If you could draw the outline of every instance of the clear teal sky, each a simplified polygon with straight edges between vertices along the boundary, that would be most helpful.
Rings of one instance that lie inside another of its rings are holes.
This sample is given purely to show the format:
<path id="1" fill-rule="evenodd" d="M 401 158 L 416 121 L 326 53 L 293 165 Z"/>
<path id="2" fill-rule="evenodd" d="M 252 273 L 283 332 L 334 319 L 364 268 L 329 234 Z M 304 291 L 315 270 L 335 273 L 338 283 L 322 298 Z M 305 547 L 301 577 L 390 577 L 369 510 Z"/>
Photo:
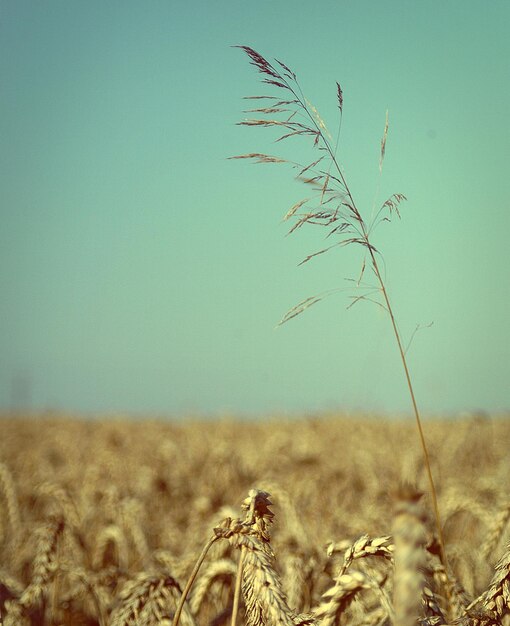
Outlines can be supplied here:
<path id="1" fill-rule="evenodd" d="M 344 115 L 339 155 L 359 205 L 369 212 L 379 183 L 378 201 L 397 191 L 407 194 L 402 221 L 380 227 L 375 242 L 384 253 L 389 287 L 404 338 L 408 338 L 417 324 L 434 324 L 416 335 L 409 356 L 419 402 L 426 413 L 477 410 L 499 411 L 510 408 L 510 262 L 510 132 L 510 4 L 507 0 L 387 1 L 343 0 L 318 2 L 272 1 L 132 2 L 3 0 L 0 6 L 0 291 L 0 407 L 25 404 L 34 409 L 172 414 L 304 412 L 331 409 L 408 411 L 409 403 L 389 322 L 378 308 L 363 302 L 347 312 L 348 293 L 333 297 L 275 331 L 275 324 L 292 305 L 317 292 L 346 284 L 343 278 L 356 275 L 362 258 L 344 248 L 297 268 L 303 257 L 321 247 L 323 234 L 312 229 L 288 237 L 280 218 L 304 193 L 287 169 L 226 160 L 233 153 L 286 151 L 268 131 L 236 126 L 245 105 L 241 96 L 261 93 L 257 74 L 234 44 L 248 44 L 269 57 L 278 56 L 296 71 L 304 90 L 334 132 L 337 124 L 336 79 L 344 89 Z M 391 120 L 383 176 L 378 184 L 379 145 L 387 108 Z M 297 141 L 285 149 L 301 150 Z"/>

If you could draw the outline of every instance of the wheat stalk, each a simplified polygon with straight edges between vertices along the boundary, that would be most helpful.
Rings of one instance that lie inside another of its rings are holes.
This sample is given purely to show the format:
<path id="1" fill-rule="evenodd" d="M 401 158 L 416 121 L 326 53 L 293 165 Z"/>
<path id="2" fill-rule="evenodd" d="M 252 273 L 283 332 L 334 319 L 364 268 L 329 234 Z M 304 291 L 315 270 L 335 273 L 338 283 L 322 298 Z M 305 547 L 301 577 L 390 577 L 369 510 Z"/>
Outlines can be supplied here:
<path id="1" fill-rule="evenodd" d="M 207 542 L 203 548 L 201 553 L 192 571 L 185 587 L 182 593 L 173 618 L 172 626 L 178 626 L 182 612 L 185 606 L 186 600 L 188 595 L 197 576 L 201 566 L 209 550 L 213 544 L 215 542 L 221 537 L 220 533 L 216 532 Z"/>

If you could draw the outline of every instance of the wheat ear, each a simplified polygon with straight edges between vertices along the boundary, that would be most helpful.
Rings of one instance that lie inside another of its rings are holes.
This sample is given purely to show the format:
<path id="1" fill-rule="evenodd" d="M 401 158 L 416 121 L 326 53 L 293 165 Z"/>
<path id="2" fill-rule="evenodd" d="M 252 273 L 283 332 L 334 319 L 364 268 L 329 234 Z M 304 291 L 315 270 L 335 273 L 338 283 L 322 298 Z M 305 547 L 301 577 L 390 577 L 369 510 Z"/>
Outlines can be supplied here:
<path id="1" fill-rule="evenodd" d="M 508 500 L 495 517 L 487 537 L 482 547 L 482 556 L 487 560 L 493 552 L 501 538 L 510 518 L 510 500 Z"/>
<path id="2" fill-rule="evenodd" d="M 56 574 L 58 566 L 58 543 L 64 529 L 64 523 L 63 519 L 54 517 L 47 520 L 46 523 L 37 530 L 37 552 L 34 560 L 32 578 L 30 583 L 23 593 L 20 598 L 20 603 L 25 609 L 41 603 L 42 599 L 48 588 L 49 584 L 54 578 Z"/>
<path id="3" fill-rule="evenodd" d="M 267 626 L 271 625 L 294 626 L 294 620 L 295 616 L 288 605 L 279 574 L 274 569 L 274 556 L 270 548 L 266 543 L 237 521 L 227 530 L 226 537 L 237 548 L 245 548 L 242 591 L 246 610 L 246 626 Z"/>
<path id="4" fill-rule="evenodd" d="M 318 626 L 334 626 L 359 592 L 365 589 L 371 589 L 371 584 L 366 575 L 359 571 L 354 570 L 347 574 L 343 574 L 337 578 L 333 586 L 328 589 L 322 596 L 319 606 L 312 611 Z"/>
<path id="5" fill-rule="evenodd" d="M 489 587 L 482 597 L 482 610 L 491 620 L 500 621 L 505 614 L 509 613 L 510 609 L 510 544 L 508 544 L 505 553 L 496 566 L 494 575 Z"/>
<path id="6" fill-rule="evenodd" d="M 393 560 L 395 547 L 392 543 L 390 536 L 379 537 L 371 539 L 367 534 L 360 536 L 345 552 L 344 557 L 344 562 L 338 576 L 344 575 L 351 564 L 356 559 L 365 558 L 371 556 L 379 556 L 392 562 Z"/>
<path id="7" fill-rule="evenodd" d="M 109 557 L 109 547 L 113 548 L 118 568 L 122 570 L 127 570 L 128 566 L 128 560 L 129 550 L 127 541 L 123 531 L 117 524 L 111 524 L 101 529 L 97 535 L 96 541 L 92 553 L 92 564 L 94 568 L 99 569 L 104 567 Z"/>
<path id="8" fill-rule="evenodd" d="M 243 508 L 247 513 L 245 521 L 227 519 L 222 526 L 215 529 L 216 533 L 229 540 L 232 546 L 244 551 L 242 586 L 247 626 L 294 626 L 299 617 L 290 609 L 282 584 L 281 579 L 274 566 L 274 555 L 270 546 L 269 527 L 274 516 L 269 508 L 270 502 L 268 493 L 258 490 L 251 490 L 248 497 L 243 503 Z"/>
<path id="9" fill-rule="evenodd" d="M 197 579 L 192 592 L 189 604 L 193 615 L 197 615 L 208 591 L 213 583 L 218 580 L 230 583 L 230 579 L 235 577 L 237 569 L 235 564 L 229 559 L 219 559 L 209 564 Z"/>
<path id="10" fill-rule="evenodd" d="M 177 582 L 169 575 L 141 573 L 134 580 L 128 581 L 121 592 L 119 606 L 113 611 L 110 622 L 111 626 L 137 626 L 141 623 L 145 626 L 157 626 L 164 623 L 169 623 L 166 617 L 170 610 L 172 604 L 176 605 L 181 595 L 181 591 Z M 188 626 L 195 626 L 194 620 L 189 610 L 184 610 L 183 615 L 183 625 Z"/>

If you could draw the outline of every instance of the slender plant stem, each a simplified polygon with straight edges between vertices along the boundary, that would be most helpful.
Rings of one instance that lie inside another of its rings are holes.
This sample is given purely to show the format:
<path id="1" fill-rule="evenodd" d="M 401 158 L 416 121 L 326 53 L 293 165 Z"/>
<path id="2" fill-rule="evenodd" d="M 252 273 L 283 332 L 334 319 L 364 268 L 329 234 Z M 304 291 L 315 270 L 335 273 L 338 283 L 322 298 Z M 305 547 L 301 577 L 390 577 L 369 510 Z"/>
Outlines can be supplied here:
<path id="1" fill-rule="evenodd" d="M 239 610 L 240 600 L 242 582 L 244 559 L 246 550 L 245 546 L 241 546 L 240 556 L 239 558 L 237 574 L 234 595 L 232 614 L 231 621 L 231 626 L 236 626 L 237 615 Z"/>
<path id="2" fill-rule="evenodd" d="M 431 469 L 430 459 L 410 375 L 405 353 L 385 284 L 381 275 L 373 247 L 370 242 L 369 235 L 364 222 L 357 208 L 353 197 L 340 166 L 327 138 L 306 105 L 306 101 L 302 94 L 298 95 L 291 85 L 287 83 L 288 87 L 299 101 L 317 130 L 334 164 L 351 204 L 354 213 L 361 228 L 362 237 L 366 244 L 371 258 L 373 268 L 379 283 L 381 290 L 391 322 L 403 366 L 421 443 L 430 489 L 439 543 L 441 561 L 446 568 L 447 564 L 444 541 L 436 491 Z"/>
<path id="3" fill-rule="evenodd" d="M 212 544 L 219 539 L 219 536 L 212 536 L 204 547 L 197 561 L 191 574 L 183 591 L 178 605 L 175 612 L 172 626 L 178 626 L 183 607 L 192 586 L 200 568 Z"/>
<path id="4" fill-rule="evenodd" d="M 348 208 L 351 215 L 345 222 L 359 235 L 359 239 L 348 240 L 343 243 L 355 242 L 368 248 L 372 263 L 372 267 L 380 285 L 377 289 L 381 292 L 389 315 L 403 365 L 408 388 L 415 416 L 427 471 L 438 537 L 440 552 L 439 556 L 446 570 L 446 558 L 442 528 L 437 500 L 437 496 L 431 469 L 430 459 L 423 431 L 419 412 L 401 339 L 384 281 L 380 272 L 376 257 L 377 250 L 372 246 L 370 239 L 370 232 L 373 224 L 367 227 L 358 209 L 332 147 L 324 130 L 325 126 L 315 110 L 306 100 L 294 73 L 281 62 L 277 61 L 284 70 L 281 74 L 268 62 L 251 48 L 245 46 L 241 46 L 250 57 L 253 65 L 257 66 L 261 73 L 268 75 L 263 82 L 276 85 L 290 91 L 295 96 L 295 101 L 312 123 L 313 128 L 299 124 L 292 126 L 288 125 L 296 111 L 287 119 L 287 127 L 293 131 L 281 137 L 278 141 L 290 136 L 310 131 L 315 137 L 314 146 L 320 139 L 331 159 L 330 167 L 333 163 L 339 175 L 334 179 L 340 183 L 350 203 L 341 202 Z M 321 205 L 330 177 L 330 169 L 326 172 L 322 173 L 326 176 L 321 196 Z M 342 105 L 343 99 L 339 84 L 339 108 L 342 116 Z M 274 121 L 268 121 L 265 125 L 278 124 Z M 382 163 L 384 143 L 383 141 L 381 156 Z M 262 108 L 261 112 L 269 112 Z M 387 124 L 384 132 L 386 137 Z"/>
<path id="5" fill-rule="evenodd" d="M 446 568 L 447 564 L 444 543 L 444 539 L 437 500 L 437 496 L 431 470 L 430 459 L 421 422 L 420 416 L 413 388 L 407 361 L 396 322 L 385 285 L 382 279 L 376 259 L 373 251 L 369 246 L 369 249 L 374 269 L 377 276 L 390 318 L 397 343 L 412 403 L 417 426 L 424 455 L 426 468 L 431 491 L 431 495 L 438 535 L 441 561 Z"/>

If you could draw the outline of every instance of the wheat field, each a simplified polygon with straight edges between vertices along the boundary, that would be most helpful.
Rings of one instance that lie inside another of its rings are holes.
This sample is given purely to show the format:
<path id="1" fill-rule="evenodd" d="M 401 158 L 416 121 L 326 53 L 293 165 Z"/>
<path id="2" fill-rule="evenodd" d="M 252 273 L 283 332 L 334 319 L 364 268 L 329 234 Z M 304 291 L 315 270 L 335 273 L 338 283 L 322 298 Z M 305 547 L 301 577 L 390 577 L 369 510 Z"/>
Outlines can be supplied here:
<path id="1" fill-rule="evenodd" d="M 424 423 L 437 487 L 448 563 L 440 562 L 428 495 L 423 458 L 413 421 L 385 421 L 372 417 L 331 416 L 307 419 L 250 421 L 232 420 L 174 422 L 118 419 L 90 420 L 49 417 L 31 418 L 3 416 L 0 446 L 0 611 L 3 625 L 53 624 L 95 625 L 170 624 L 197 559 L 208 539 L 211 545 L 186 597 L 179 620 L 183 626 L 219 626 L 232 623 L 240 558 L 243 564 L 236 623 L 249 625 L 332 626 L 337 623 L 364 626 L 505 623 L 510 603 L 509 496 L 510 454 L 510 421 L 506 417 L 470 416 L 455 420 L 431 420 Z"/>

